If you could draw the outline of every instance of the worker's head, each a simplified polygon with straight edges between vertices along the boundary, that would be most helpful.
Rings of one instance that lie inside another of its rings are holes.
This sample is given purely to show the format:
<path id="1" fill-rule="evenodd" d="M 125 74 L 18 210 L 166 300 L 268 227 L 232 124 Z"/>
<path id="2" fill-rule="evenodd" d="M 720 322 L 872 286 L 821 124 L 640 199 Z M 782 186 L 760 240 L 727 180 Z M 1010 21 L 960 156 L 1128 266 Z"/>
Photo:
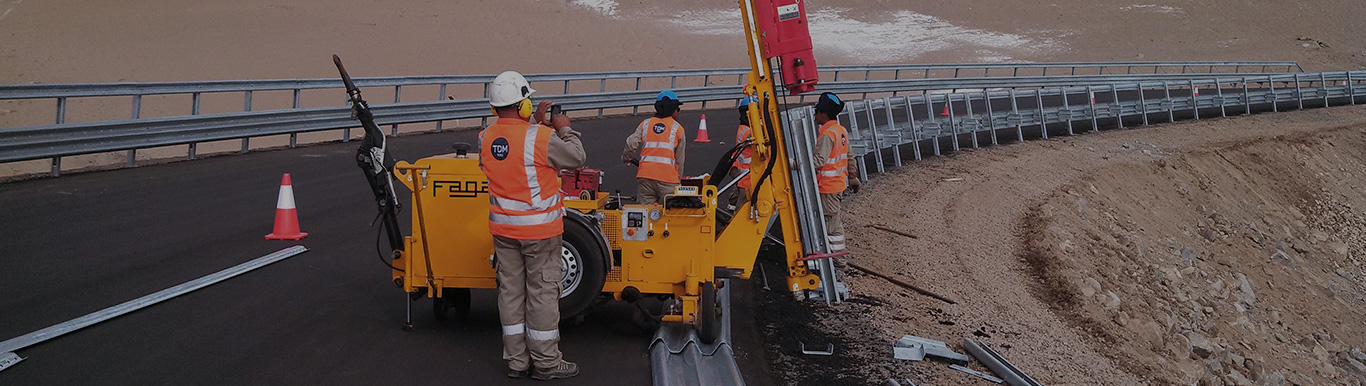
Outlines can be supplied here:
<path id="1" fill-rule="evenodd" d="M 677 95 L 672 90 L 666 90 L 660 92 L 657 96 L 654 104 L 656 112 L 654 116 L 659 118 L 672 117 L 677 118 L 679 112 L 682 104 Z"/>
<path id="2" fill-rule="evenodd" d="M 740 100 L 738 109 L 739 115 L 739 120 L 742 125 L 750 125 L 749 121 L 748 110 L 751 104 L 755 102 L 755 98 L 751 96 L 746 96 Z"/>
<path id="3" fill-rule="evenodd" d="M 490 85 L 489 94 L 489 102 L 495 114 L 501 118 L 514 118 L 529 119 L 533 112 L 533 105 L 529 97 L 535 92 L 524 77 L 520 73 L 513 71 L 505 71 L 497 76 Z"/>
<path id="4" fill-rule="evenodd" d="M 814 117 L 817 124 L 823 124 L 836 117 L 844 109 L 844 103 L 834 94 L 830 92 L 824 92 L 819 97 L 815 107 L 815 113 Z"/>

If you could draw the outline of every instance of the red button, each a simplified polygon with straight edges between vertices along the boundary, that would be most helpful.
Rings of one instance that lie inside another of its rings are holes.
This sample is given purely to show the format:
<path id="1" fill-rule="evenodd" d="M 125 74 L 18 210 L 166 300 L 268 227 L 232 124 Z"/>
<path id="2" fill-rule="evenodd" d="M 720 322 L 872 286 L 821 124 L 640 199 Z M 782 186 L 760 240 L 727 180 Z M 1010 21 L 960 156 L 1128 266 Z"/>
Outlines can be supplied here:
<path id="1" fill-rule="evenodd" d="M 633 229 L 627 229 L 627 232 L 626 232 L 628 236 L 634 236 L 635 232 L 635 230 Z"/>

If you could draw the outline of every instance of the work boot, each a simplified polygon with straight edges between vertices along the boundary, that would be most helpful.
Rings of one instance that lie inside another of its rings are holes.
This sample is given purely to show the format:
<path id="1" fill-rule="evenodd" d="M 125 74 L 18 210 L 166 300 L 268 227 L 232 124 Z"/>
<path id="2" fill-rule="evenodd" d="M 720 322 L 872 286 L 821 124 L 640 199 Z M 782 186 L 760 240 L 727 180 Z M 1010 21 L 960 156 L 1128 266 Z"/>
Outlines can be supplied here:
<path id="1" fill-rule="evenodd" d="M 579 371 L 577 365 L 571 362 L 562 360 L 556 366 L 549 368 L 536 368 L 532 371 L 531 378 L 537 380 L 548 380 L 568 378 L 578 375 Z"/>
<path id="2" fill-rule="evenodd" d="M 519 379 L 524 379 L 530 375 L 530 369 L 524 370 L 508 369 L 507 374 L 508 378 Z"/>

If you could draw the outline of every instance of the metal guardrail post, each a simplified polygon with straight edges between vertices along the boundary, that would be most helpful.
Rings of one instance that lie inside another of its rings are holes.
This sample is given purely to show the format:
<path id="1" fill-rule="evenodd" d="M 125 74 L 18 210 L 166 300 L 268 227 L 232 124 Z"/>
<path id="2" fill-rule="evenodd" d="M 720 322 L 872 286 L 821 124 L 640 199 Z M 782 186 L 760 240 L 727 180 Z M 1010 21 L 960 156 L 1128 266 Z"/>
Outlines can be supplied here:
<path id="1" fill-rule="evenodd" d="M 1242 115 L 1251 115 L 1251 101 L 1247 77 L 1241 77 L 1242 85 L 1242 90 L 1243 94 L 1242 97 L 1244 101 L 1245 105 L 1245 109 Z"/>
<path id="2" fill-rule="evenodd" d="M 394 98 L 393 103 L 400 103 L 401 91 L 401 85 L 396 85 L 398 86 L 394 86 Z M 391 136 L 398 136 L 398 124 L 392 124 L 391 127 Z"/>
<path id="3" fill-rule="evenodd" d="M 878 135 L 877 128 L 872 111 L 872 104 L 865 101 L 863 104 L 864 108 L 864 115 L 867 120 L 867 124 L 873 144 L 874 157 L 878 172 L 881 173 L 885 171 L 884 163 L 881 152 L 882 146 Z M 851 123 L 856 122 L 856 118 L 851 114 Z"/>
<path id="4" fill-rule="evenodd" d="M 1042 136 L 1045 140 L 1049 138 L 1047 130 L 1047 120 L 1044 114 L 1044 104 L 1042 99 L 1043 89 L 1041 86 L 1040 88 L 1036 88 L 1035 92 L 1038 108 L 1038 120 L 1040 124 Z"/>
<path id="5" fill-rule="evenodd" d="M 1267 76 L 1269 92 L 1270 92 L 1269 97 L 1271 102 L 1271 106 L 1274 112 L 1279 112 L 1278 105 L 1277 103 L 1279 98 L 1275 89 L 1274 81 L 1271 76 Z"/>
<path id="6" fill-rule="evenodd" d="M 1222 83 L 1219 82 L 1219 79 L 1216 79 L 1215 82 L 1216 95 L 1219 101 L 1220 115 L 1222 117 L 1227 117 L 1226 110 L 1226 101 L 1224 100 L 1224 96 L 1222 92 Z"/>
<path id="7" fill-rule="evenodd" d="M 1297 105 L 1300 110 L 1304 109 L 1304 100 L 1301 85 L 1300 74 L 1295 74 L 1293 79 L 1295 84 L 1295 92 L 1297 101 Z"/>
<path id="8" fill-rule="evenodd" d="M 641 81 L 641 77 L 636 77 L 635 80 L 635 91 L 639 91 L 640 89 Z M 632 115 L 638 115 L 638 107 L 640 106 L 633 106 L 632 109 Z"/>
<path id="9" fill-rule="evenodd" d="M 67 98 L 63 97 L 57 98 L 55 117 L 55 124 L 59 125 L 64 123 L 66 110 Z M 53 157 L 51 161 L 51 166 L 50 177 L 57 177 L 60 175 L 61 163 L 61 157 Z"/>
<path id="10" fill-rule="evenodd" d="M 134 95 L 132 101 L 131 119 L 138 119 L 140 115 L 142 95 Z M 127 151 L 126 167 L 131 168 L 135 166 L 136 149 L 131 149 Z"/>
<path id="11" fill-rule="evenodd" d="M 994 113 L 994 108 L 991 101 L 990 91 L 985 89 L 983 90 L 989 125 L 988 126 L 992 145 L 997 145 L 999 144 L 996 131 Z"/>
<path id="12" fill-rule="evenodd" d="M 971 93 L 970 91 L 964 94 L 965 104 L 965 108 L 967 116 L 965 123 L 971 122 L 972 126 L 971 137 L 972 135 L 972 145 L 975 149 L 979 147 L 978 135 L 980 128 L 979 122 L 972 109 Z"/>
<path id="13" fill-rule="evenodd" d="M 605 78 L 600 80 L 600 88 L 599 92 L 605 92 L 606 79 Z M 599 107 L 597 115 L 598 118 L 602 118 L 604 115 L 604 109 Z M 672 84 L 670 88 L 673 88 Z"/>
<path id="14" fill-rule="evenodd" d="M 1108 87 L 1111 89 L 1112 97 L 1110 104 L 1114 104 L 1115 108 L 1117 123 L 1118 128 L 1122 129 L 1124 128 L 1123 117 L 1124 117 L 1123 110 L 1123 105 L 1118 96 L 1118 87 L 1112 84 Z M 1141 86 L 1139 89 L 1140 96 L 1142 92 Z"/>
<path id="15" fill-rule="evenodd" d="M 1066 120 L 1068 135 L 1075 135 L 1075 134 L 1071 117 L 1072 111 L 1070 107 L 1069 96 L 1067 92 L 1067 87 L 1061 87 L 1059 89 L 1061 93 L 1063 105 L 1063 109 L 1066 113 L 1065 117 L 1060 114 L 1060 119 Z"/>
<path id="16" fill-rule="evenodd" d="M 1098 125 L 1098 121 L 1096 105 L 1094 98 L 1094 94 L 1095 95 L 1093 86 L 1088 85 L 1087 88 L 1088 105 L 1090 109 L 1092 127 L 1091 131 L 1095 132 L 1099 130 Z"/>
<path id="17" fill-rule="evenodd" d="M 911 131 L 913 156 L 915 160 L 919 160 L 922 158 L 919 144 L 921 137 L 919 134 L 914 116 L 913 105 L 911 104 L 909 96 L 901 96 L 906 106 L 906 112 Z"/>
<path id="18" fill-rule="evenodd" d="M 1143 125 L 1149 125 L 1149 114 L 1148 106 L 1146 102 L 1146 91 L 1141 83 L 1135 83 L 1137 88 L 1138 88 L 1140 100 L 1140 106 L 1142 113 L 1142 119 Z"/>
<path id="19" fill-rule="evenodd" d="M 1175 109 L 1174 102 L 1171 96 L 1169 83 L 1163 80 L 1164 93 L 1164 97 L 1161 108 L 1162 106 L 1167 111 L 1169 118 L 1168 122 L 1175 122 L 1174 117 L 1174 111 Z"/>
<path id="20" fill-rule="evenodd" d="M 1323 91 L 1324 107 L 1328 107 L 1329 103 L 1328 82 L 1327 82 L 1325 73 L 1320 72 L 1320 89 Z"/>
<path id="21" fill-rule="evenodd" d="M 447 93 L 447 84 L 442 84 L 440 85 L 438 98 L 435 100 L 444 100 Z M 439 120 L 435 122 L 435 132 L 439 133 L 443 131 L 443 120 Z"/>
<path id="22" fill-rule="evenodd" d="M 902 162 L 899 147 L 903 140 L 900 132 L 896 128 L 892 111 L 891 98 L 889 97 L 885 97 L 881 100 L 883 101 L 888 131 L 897 133 L 897 139 L 891 144 L 894 164 L 897 167 L 902 167 Z"/>
<path id="23" fill-rule="evenodd" d="M 1023 142 L 1023 119 L 1018 110 L 1017 94 L 1016 89 L 1012 88 L 1010 91 L 1011 115 L 1014 119 L 1016 123 L 1017 135 L 1017 141 Z"/>
<path id="24" fill-rule="evenodd" d="M 1188 80 L 1188 83 L 1190 95 L 1190 101 L 1195 120 L 1200 120 L 1200 115 L 1199 110 L 1197 89 L 1194 83 L 1194 80 Z"/>
<path id="25" fill-rule="evenodd" d="M 958 126 L 955 117 L 955 113 L 952 107 L 952 93 L 945 95 L 945 105 L 948 113 L 949 127 L 952 134 L 951 140 L 954 152 L 960 150 L 959 134 Z"/>
<path id="26" fill-rule="evenodd" d="M 243 111 L 252 111 L 252 91 L 246 91 L 244 94 L 244 107 Z M 249 149 L 249 145 L 250 137 L 242 138 L 242 146 L 239 154 L 246 154 Z"/>
<path id="27" fill-rule="evenodd" d="M 1354 90 L 1354 84 L 1350 72 L 1346 72 L 1346 83 L 1349 99 L 1351 105 L 1356 105 L 1356 98 Z"/>
<path id="28" fill-rule="evenodd" d="M 490 83 L 483 83 L 483 98 L 487 99 L 489 97 L 489 93 Z M 488 116 L 483 116 L 485 117 L 481 117 L 481 127 L 488 127 Z M 598 115 L 601 116 L 601 113 Z M 349 134 L 348 137 L 349 139 Z"/>
<path id="29" fill-rule="evenodd" d="M 935 123 L 936 130 L 937 134 L 932 137 L 933 153 L 937 156 L 941 154 L 939 138 L 942 136 L 943 130 L 943 125 L 935 117 L 933 107 L 932 98 L 929 96 L 927 91 L 922 91 L 922 100 L 926 107 L 927 117 L 927 121 L 931 121 Z"/>

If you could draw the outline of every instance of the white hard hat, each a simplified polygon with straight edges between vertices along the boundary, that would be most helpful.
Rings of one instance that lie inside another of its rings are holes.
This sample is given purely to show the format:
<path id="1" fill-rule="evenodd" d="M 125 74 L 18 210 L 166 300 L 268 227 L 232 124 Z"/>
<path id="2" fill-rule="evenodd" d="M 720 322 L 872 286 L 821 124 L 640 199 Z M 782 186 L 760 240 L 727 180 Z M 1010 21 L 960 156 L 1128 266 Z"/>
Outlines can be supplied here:
<path id="1" fill-rule="evenodd" d="M 519 73 L 515 71 L 505 71 L 497 76 L 490 85 L 489 96 L 489 101 L 492 107 L 503 107 L 513 105 L 530 96 L 535 90 L 529 87 L 528 81 Z"/>

